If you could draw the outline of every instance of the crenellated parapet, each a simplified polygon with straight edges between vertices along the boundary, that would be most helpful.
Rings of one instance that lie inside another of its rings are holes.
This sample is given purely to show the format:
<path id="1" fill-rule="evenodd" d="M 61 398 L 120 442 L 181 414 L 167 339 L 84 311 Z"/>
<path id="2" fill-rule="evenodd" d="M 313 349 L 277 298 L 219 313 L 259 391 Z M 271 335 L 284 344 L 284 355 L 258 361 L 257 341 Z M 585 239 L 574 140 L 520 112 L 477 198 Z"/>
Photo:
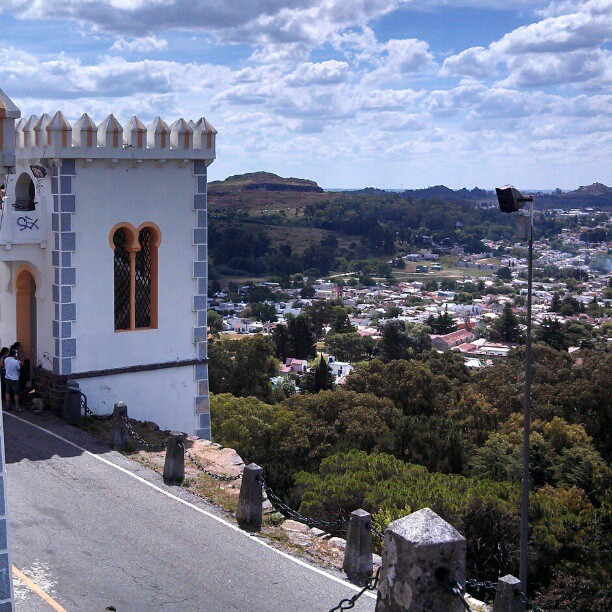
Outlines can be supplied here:
<path id="1" fill-rule="evenodd" d="M 20 159 L 95 159 L 172 160 L 213 160 L 215 156 L 215 141 L 217 132 L 204 117 L 194 120 L 177 119 L 170 126 L 159 116 L 147 126 L 136 116 L 129 119 L 123 127 L 112 113 L 97 125 L 86 112 L 72 126 L 60 111 L 51 116 L 46 113 L 39 117 L 34 115 L 19 120 L 21 112 L 0 89 L 0 150 L 9 162 L 12 155 Z M 12 165 L 2 161 L 3 165 Z"/>

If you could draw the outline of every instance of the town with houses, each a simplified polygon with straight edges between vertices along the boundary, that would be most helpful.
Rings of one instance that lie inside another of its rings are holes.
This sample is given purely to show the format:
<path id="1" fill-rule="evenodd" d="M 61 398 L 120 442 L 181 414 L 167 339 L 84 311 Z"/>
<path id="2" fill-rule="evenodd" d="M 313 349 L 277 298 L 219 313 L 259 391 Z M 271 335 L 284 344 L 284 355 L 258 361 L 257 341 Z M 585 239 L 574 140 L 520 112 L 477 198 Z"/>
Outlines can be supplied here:
<path id="1" fill-rule="evenodd" d="M 223 316 L 223 329 L 218 331 L 220 337 L 238 339 L 257 334 L 271 335 L 276 327 L 320 300 L 330 300 L 347 308 L 351 325 L 361 337 L 370 337 L 375 343 L 380 341 L 383 327 L 392 318 L 408 324 L 426 324 L 432 316 L 451 315 L 453 331 L 442 334 L 430 333 L 433 349 L 441 352 L 452 351 L 462 356 L 468 368 L 482 368 L 492 365 L 494 360 L 506 358 L 517 343 L 490 339 L 490 327 L 508 305 L 520 322 L 520 329 L 525 330 L 527 282 L 527 256 L 523 243 L 483 241 L 491 252 L 469 255 L 457 244 L 449 248 L 438 245 L 402 256 L 404 261 L 413 265 L 414 272 L 409 279 L 390 282 L 387 278 L 368 286 L 358 283 L 355 275 L 345 274 L 316 279 L 302 278 L 298 287 L 283 287 L 277 282 L 253 282 L 237 287 L 233 301 L 227 288 L 211 295 L 208 300 L 210 309 Z M 547 319 L 563 325 L 577 322 L 583 330 L 589 330 L 598 342 L 612 342 L 612 326 L 610 317 L 612 265 L 607 242 L 586 242 L 580 238 L 586 228 L 579 223 L 575 228 L 563 230 L 561 239 L 552 244 L 548 239 L 538 239 L 534 256 L 534 271 L 552 266 L 562 271 L 573 272 L 567 279 L 537 275 L 534 281 L 532 313 L 535 331 Z M 248 295 L 255 285 L 266 288 L 278 299 L 268 301 L 276 311 L 276 321 L 264 321 L 250 315 Z M 588 208 L 548 211 L 561 218 L 591 219 L 591 228 L 596 214 L 600 221 L 597 227 L 608 236 L 609 214 Z M 327 361 L 336 383 L 341 385 L 357 364 L 338 360 L 332 355 L 324 352 L 324 341 L 316 345 Z M 312 361 L 288 356 L 279 368 L 279 376 L 300 379 L 319 357 Z M 464 299 L 466 285 L 479 288 L 477 297 Z M 570 353 L 578 352 L 587 339 L 583 337 L 567 348 Z M 455 278 L 449 277 L 441 261 L 448 262 L 450 257 Z M 304 297 L 303 286 L 312 286 L 312 297 Z M 558 308 L 564 300 L 575 308 Z M 331 330 L 323 328 L 324 335 Z"/>

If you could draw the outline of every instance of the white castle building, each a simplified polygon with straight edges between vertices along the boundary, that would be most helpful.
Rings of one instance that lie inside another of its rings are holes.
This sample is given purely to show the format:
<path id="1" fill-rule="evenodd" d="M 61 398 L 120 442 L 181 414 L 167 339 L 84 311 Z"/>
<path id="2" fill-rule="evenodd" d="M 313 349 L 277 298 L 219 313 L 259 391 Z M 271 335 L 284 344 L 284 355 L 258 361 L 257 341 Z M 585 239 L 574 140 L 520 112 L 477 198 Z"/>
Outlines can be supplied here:
<path id="1" fill-rule="evenodd" d="M 134 116 L 122 127 L 112 114 L 97 126 L 86 113 L 72 127 L 61 113 L 23 118 L 14 103 L 0 89 L 0 182 L 5 184 L 0 223 L 0 343 L 7 346 L 20 340 L 34 384 L 53 409 L 61 406 L 67 380 L 76 378 L 94 413 L 110 413 L 117 400 L 127 403 L 130 416 L 210 439 L 206 330 L 207 282 L 207 168 L 215 157 L 215 130 L 203 117 L 195 122 L 178 119 L 170 127 L 159 117 L 146 127 Z"/>

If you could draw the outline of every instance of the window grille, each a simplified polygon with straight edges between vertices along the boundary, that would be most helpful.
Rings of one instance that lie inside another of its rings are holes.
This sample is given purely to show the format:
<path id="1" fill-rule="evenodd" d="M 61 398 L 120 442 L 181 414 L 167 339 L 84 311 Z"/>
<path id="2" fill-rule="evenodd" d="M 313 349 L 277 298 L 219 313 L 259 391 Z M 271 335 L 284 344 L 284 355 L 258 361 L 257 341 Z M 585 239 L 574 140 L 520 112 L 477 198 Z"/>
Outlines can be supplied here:
<path id="1" fill-rule="evenodd" d="M 151 245 L 152 241 L 151 230 L 148 228 L 143 228 L 139 233 L 138 239 L 140 246 L 140 250 L 136 252 L 135 265 L 135 324 L 136 328 L 145 327 L 150 327 L 151 323 Z"/>
<path id="2" fill-rule="evenodd" d="M 129 254 L 126 248 L 127 238 L 124 229 L 120 228 L 113 234 L 114 254 L 114 300 L 115 322 L 115 329 L 121 330 L 130 328 L 130 266 Z"/>

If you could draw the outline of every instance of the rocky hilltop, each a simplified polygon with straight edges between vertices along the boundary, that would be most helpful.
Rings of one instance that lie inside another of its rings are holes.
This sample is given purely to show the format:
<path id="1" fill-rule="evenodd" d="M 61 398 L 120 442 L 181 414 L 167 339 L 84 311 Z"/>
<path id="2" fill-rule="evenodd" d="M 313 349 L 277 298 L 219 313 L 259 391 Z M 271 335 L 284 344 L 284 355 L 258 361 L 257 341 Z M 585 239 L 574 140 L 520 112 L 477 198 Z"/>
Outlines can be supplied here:
<path id="1" fill-rule="evenodd" d="M 216 195 L 225 195 L 233 192 L 247 190 L 272 191 L 281 191 L 323 193 L 324 190 L 314 181 L 305 179 L 293 178 L 284 178 L 272 173 L 262 171 L 258 172 L 230 176 L 223 181 L 214 181 L 209 184 L 209 193 Z"/>

